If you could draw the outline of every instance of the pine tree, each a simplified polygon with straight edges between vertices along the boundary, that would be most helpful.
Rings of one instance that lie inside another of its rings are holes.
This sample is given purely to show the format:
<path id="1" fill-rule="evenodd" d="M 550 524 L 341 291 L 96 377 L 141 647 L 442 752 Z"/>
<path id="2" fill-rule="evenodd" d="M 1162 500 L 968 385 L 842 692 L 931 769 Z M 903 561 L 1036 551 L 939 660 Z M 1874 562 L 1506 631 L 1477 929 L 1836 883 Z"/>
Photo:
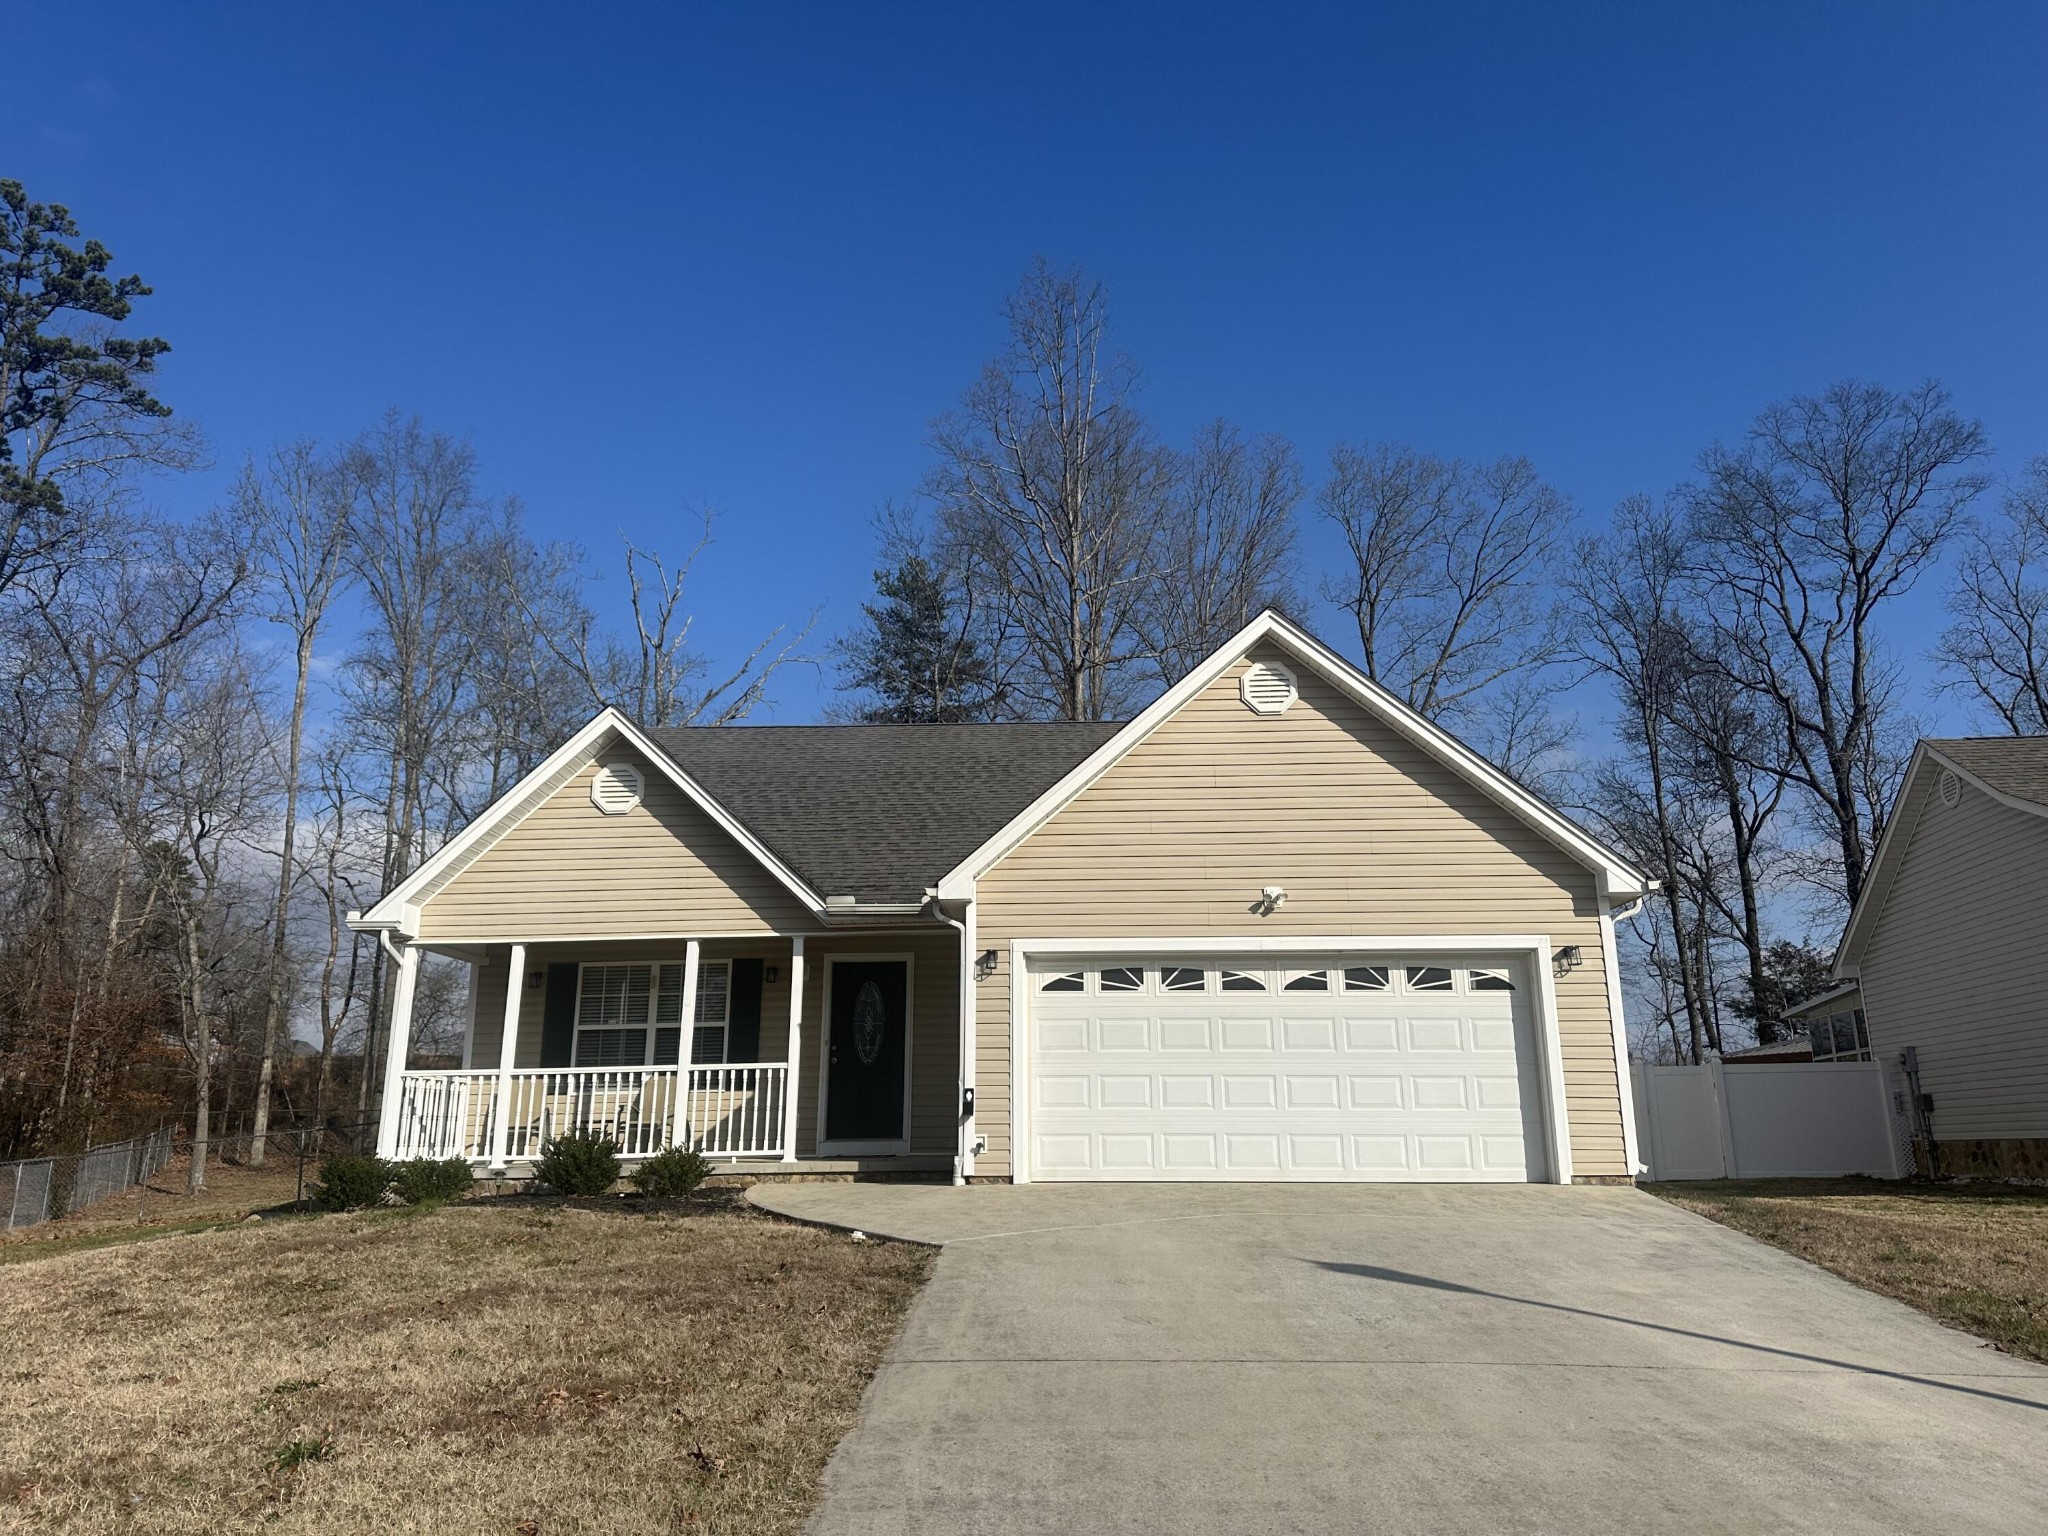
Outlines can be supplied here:
<path id="1" fill-rule="evenodd" d="M 910 553 L 893 567 L 874 572 L 878 602 L 863 604 L 864 624 L 839 642 L 843 690 L 866 696 L 855 717 L 870 723 L 930 724 L 986 719 L 995 714 L 999 699 L 990 668 L 942 575 L 924 555 Z"/>

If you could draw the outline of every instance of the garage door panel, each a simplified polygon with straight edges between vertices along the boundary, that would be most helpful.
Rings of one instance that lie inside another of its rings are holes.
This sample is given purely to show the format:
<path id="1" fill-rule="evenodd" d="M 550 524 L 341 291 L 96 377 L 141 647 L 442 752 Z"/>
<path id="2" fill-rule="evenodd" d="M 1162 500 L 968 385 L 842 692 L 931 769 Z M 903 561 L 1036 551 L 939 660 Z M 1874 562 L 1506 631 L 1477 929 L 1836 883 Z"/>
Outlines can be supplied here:
<path id="1" fill-rule="evenodd" d="M 1088 976 L 1082 991 L 1034 992 L 1030 1044 L 1035 1124 L 1029 1130 L 1036 1176 L 1049 1179 L 1336 1179 L 1523 1180 L 1542 1176 L 1544 1163 L 1527 992 L 1474 989 L 1475 962 L 1410 968 L 1392 959 L 1352 956 L 1285 969 L 1174 957 L 1118 962 L 1111 991 L 1085 963 L 1066 962 L 1059 971 Z M 1348 976 L 1387 982 L 1363 991 L 1332 986 Z M 1320 993 L 1288 982 L 1320 983 Z M 1500 975 L 1498 956 L 1482 959 Z"/>

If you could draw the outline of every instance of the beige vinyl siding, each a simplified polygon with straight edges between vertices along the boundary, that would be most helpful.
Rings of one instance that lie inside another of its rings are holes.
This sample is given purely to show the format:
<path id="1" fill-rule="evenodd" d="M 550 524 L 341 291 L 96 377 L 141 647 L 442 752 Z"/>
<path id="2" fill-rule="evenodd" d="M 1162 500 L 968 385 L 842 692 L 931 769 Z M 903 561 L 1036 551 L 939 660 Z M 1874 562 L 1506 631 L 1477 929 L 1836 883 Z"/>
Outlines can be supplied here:
<path id="1" fill-rule="evenodd" d="M 1934 1096 L 1936 1140 L 2048 1137 L 2048 991 L 2042 985 L 2042 967 L 2048 956 L 2048 819 L 2002 805 L 1965 782 L 1957 806 L 1946 807 L 1937 795 L 1941 766 L 1930 761 L 1916 777 L 1899 811 L 1910 839 L 1863 954 L 1860 980 L 1874 1057 L 1891 1064 L 1908 1044 L 1918 1048 L 1922 1089 Z"/>
<path id="2" fill-rule="evenodd" d="M 798 1102 L 798 1155 L 811 1157 L 816 1151 L 819 1072 L 823 1061 L 824 973 L 828 955 L 912 954 L 910 1154 L 952 1156 L 956 1149 L 958 1077 L 958 936 L 952 928 L 921 926 L 897 932 L 815 937 L 807 939 Z M 683 963 L 686 948 L 682 942 L 630 943 L 534 944 L 527 952 L 514 1065 L 523 1068 L 540 1067 L 546 968 L 554 963 Z M 700 964 L 749 957 L 762 959 L 777 974 L 763 985 L 760 1060 L 777 1063 L 787 1059 L 791 963 L 788 939 L 748 940 L 706 940 L 700 946 Z M 471 1059 L 475 1070 L 492 1070 L 497 1064 L 510 946 L 493 946 L 478 971 L 480 989 Z"/>
<path id="3" fill-rule="evenodd" d="M 1575 1174 L 1627 1174 L 1594 874 L 1513 814 L 1303 667 L 1296 666 L 1301 698 L 1281 716 L 1255 716 L 1239 699 L 1240 662 L 1191 701 L 977 882 L 977 945 L 997 952 L 998 970 L 979 984 L 976 1025 L 977 1129 L 990 1143 L 976 1175 L 1006 1176 L 1010 1166 L 1009 942 L 1015 938 L 1545 934 L 1553 947 L 1580 945 L 1584 963 L 1555 980 Z M 1266 884 L 1286 887 L 1288 902 L 1268 918 L 1250 910 Z"/>
<path id="4" fill-rule="evenodd" d="M 420 938 L 430 942 L 650 934 L 732 934 L 804 931 L 816 927 L 814 917 L 776 876 L 657 769 L 631 750 L 615 744 L 603 750 L 423 902 Z M 643 774 L 642 803 L 623 815 L 607 816 L 591 804 L 590 788 L 600 762 L 631 761 Z"/>

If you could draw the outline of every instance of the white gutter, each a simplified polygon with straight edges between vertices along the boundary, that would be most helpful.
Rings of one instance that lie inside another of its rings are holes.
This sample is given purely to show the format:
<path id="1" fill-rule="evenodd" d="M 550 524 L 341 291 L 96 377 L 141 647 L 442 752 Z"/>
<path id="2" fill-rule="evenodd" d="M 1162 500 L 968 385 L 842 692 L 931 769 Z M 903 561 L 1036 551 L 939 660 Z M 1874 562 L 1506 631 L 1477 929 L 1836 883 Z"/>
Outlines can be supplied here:
<path id="1" fill-rule="evenodd" d="M 958 1118 L 953 1184 L 964 1185 L 973 1172 L 973 1116 L 967 1111 L 975 1080 L 974 1035 L 975 974 L 975 922 L 974 901 L 970 898 L 961 903 L 962 916 L 959 920 L 948 916 L 938 902 L 935 891 L 927 891 L 931 911 L 961 934 L 959 1008 L 959 1073 Z"/>

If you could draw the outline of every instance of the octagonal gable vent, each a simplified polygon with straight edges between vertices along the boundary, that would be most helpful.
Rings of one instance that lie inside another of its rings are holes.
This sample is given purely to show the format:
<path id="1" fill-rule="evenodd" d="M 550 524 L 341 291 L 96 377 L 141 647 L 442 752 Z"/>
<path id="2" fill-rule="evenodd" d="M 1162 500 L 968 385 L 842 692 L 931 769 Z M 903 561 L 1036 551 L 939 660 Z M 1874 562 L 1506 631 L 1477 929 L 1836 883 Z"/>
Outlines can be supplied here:
<path id="1" fill-rule="evenodd" d="M 1263 715 L 1279 715 L 1299 698 L 1296 677 L 1288 668 L 1276 662 L 1260 660 L 1251 664 L 1240 677 L 1240 692 L 1242 700 L 1253 712 Z"/>
<path id="2" fill-rule="evenodd" d="M 616 762 L 602 765 L 593 779 L 591 797 L 594 805 L 606 815 L 620 815 L 627 813 L 640 803 L 644 787 L 641 772 L 630 763 Z"/>

